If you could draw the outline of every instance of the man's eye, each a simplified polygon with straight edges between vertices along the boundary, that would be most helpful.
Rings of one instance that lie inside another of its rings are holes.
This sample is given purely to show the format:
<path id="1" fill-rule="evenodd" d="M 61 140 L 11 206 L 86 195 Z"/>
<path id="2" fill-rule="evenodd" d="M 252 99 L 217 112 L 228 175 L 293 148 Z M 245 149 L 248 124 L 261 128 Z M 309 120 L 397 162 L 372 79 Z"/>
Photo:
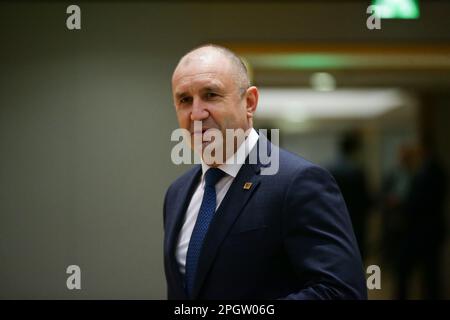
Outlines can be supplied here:
<path id="1" fill-rule="evenodd" d="M 185 104 L 185 103 L 189 103 L 191 100 L 191 98 L 189 97 L 185 97 L 180 99 L 180 103 Z"/>
<path id="2" fill-rule="evenodd" d="M 208 99 L 212 99 L 218 96 L 218 94 L 212 92 L 208 92 L 207 94 L 206 92 L 206 98 Z"/>

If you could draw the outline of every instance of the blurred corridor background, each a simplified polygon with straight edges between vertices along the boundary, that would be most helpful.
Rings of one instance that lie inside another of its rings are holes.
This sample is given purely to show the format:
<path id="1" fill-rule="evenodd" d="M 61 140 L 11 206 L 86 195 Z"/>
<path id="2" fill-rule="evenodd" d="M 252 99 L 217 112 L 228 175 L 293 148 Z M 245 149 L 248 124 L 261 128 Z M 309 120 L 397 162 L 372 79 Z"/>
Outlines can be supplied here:
<path id="1" fill-rule="evenodd" d="M 256 116 L 256 128 L 279 128 L 281 146 L 329 169 L 341 188 L 348 207 L 366 266 L 374 264 L 381 267 L 381 290 L 369 290 L 370 299 L 450 299 L 449 179 L 450 167 L 450 7 L 449 1 L 317 1 L 182 2 L 104 1 L 77 1 L 81 11 L 81 30 L 67 30 L 66 23 L 68 2 L 0 2 L 0 299 L 164 299 L 166 294 L 162 255 L 162 205 L 166 187 L 188 167 L 172 165 L 170 133 L 177 127 L 170 86 L 171 74 L 180 57 L 191 48 L 204 43 L 217 43 L 228 47 L 240 55 L 248 65 L 254 84 L 260 88 L 260 101 Z M 381 21 L 381 29 L 367 29 L 367 7 L 371 4 L 405 3 Z M 66 267 L 74 263 L 82 269 L 82 290 L 68 291 L 66 285 Z"/>

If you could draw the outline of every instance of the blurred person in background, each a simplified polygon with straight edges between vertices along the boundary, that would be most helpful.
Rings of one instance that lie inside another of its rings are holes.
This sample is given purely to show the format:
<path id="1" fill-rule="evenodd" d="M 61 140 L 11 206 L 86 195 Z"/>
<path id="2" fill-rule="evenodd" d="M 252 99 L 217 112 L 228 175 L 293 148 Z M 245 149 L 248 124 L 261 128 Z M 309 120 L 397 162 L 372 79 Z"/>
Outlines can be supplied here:
<path id="1" fill-rule="evenodd" d="M 406 201 L 410 191 L 412 179 L 417 168 L 417 148 L 410 144 L 404 143 L 399 146 L 397 154 L 397 164 L 391 171 L 384 180 L 382 188 L 380 201 L 382 217 L 382 230 L 380 247 L 381 251 L 381 257 L 383 260 L 383 265 L 391 269 L 394 273 L 395 279 L 400 279 L 399 273 L 400 269 L 401 244 L 406 234 L 406 222 L 407 216 L 405 212 Z"/>
<path id="2" fill-rule="evenodd" d="M 405 231 L 400 243 L 399 257 L 397 299 L 404 299 L 408 297 L 413 271 L 419 271 L 424 299 L 437 299 L 441 297 L 440 289 L 441 263 L 441 256 L 442 246 L 445 240 L 445 226 L 444 207 L 447 181 L 445 172 L 440 163 L 435 151 L 433 140 L 426 136 L 417 153 L 418 159 L 417 168 L 411 180 L 411 184 L 405 200 Z"/>
<path id="3" fill-rule="evenodd" d="M 363 168 L 359 160 L 360 153 L 362 144 L 361 139 L 361 133 L 357 130 L 352 130 L 343 134 L 339 142 L 339 154 L 337 160 L 329 168 L 337 183 L 342 193 L 350 215 L 361 255 L 364 261 L 367 254 L 366 249 L 366 227 L 368 214 L 371 204 L 371 197 L 368 190 L 366 176 Z"/>

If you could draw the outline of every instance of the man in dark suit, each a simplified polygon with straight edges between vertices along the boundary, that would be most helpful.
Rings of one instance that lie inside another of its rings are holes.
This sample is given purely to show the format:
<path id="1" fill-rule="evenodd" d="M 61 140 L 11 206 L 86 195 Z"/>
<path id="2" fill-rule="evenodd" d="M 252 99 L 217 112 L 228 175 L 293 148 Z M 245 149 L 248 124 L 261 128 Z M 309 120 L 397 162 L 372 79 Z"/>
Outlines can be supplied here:
<path id="1" fill-rule="evenodd" d="M 367 297 L 363 268 L 348 213 L 340 192 L 332 176 L 324 169 L 277 147 L 253 129 L 253 117 L 258 101 L 258 89 L 250 86 L 245 65 L 232 51 L 215 45 L 207 45 L 192 50 L 181 59 L 174 72 L 172 80 L 174 102 L 180 128 L 189 132 L 194 149 L 199 151 L 202 161 L 175 181 L 168 189 L 164 203 L 164 260 L 169 299 L 363 299 Z M 230 161 L 226 155 L 213 152 L 209 158 L 200 152 L 215 144 L 225 149 L 230 147 L 241 161 Z M 226 130 L 244 130 L 246 138 L 242 141 L 227 138 Z M 211 140 L 205 137 L 211 129 L 222 133 L 223 139 Z M 263 161 L 262 155 L 267 155 L 272 162 Z M 200 149 L 196 148 L 195 139 L 200 139 Z M 200 128 L 193 124 L 201 120 Z"/>

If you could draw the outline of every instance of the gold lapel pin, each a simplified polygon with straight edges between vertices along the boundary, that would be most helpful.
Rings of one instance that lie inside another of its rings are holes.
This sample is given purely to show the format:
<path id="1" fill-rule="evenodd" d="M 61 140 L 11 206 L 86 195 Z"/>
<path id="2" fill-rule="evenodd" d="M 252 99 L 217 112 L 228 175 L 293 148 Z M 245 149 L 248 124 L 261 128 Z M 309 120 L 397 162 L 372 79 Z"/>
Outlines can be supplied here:
<path id="1" fill-rule="evenodd" d="M 246 182 L 243 187 L 244 190 L 249 190 L 251 188 L 252 184 L 251 182 Z"/>

